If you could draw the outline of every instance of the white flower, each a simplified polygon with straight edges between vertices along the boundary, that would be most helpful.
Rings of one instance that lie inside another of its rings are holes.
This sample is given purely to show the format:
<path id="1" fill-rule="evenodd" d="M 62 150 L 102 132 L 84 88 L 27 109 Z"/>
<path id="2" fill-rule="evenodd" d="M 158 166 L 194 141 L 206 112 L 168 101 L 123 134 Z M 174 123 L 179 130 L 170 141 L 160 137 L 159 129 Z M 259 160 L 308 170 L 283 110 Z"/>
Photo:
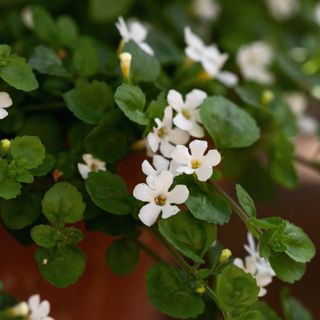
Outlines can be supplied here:
<path id="1" fill-rule="evenodd" d="M 129 20 L 128 25 L 123 18 L 124 17 L 119 17 L 116 26 L 125 43 L 130 41 L 131 40 L 137 44 L 140 48 L 148 54 L 150 55 L 154 55 L 153 49 L 145 42 L 145 40 L 147 36 L 148 31 L 147 30 L 140 22 L 136 21 L 130 21 Z"/>
<path id="2" fill-rule="evenodd" d="M 178 128 L 172 128 L 173 124 L 172 121 L 173 113 L 172 108 L 169 106 L 164 109 L 164 116 L 162 121 L 157 117 L 155 120 L 157 127 L 154 127 L 152 132 L 149 133 L 147 137 L 148 142 L 152 151 L 155 152 L 160 148 L 160 151 L 164 157 L 170 158 L 175 144 L 183 144 L 187 143 L 190 137 L 188 133 Z"/>
<path id="3" fill-rule="evenodd" d="M 314 20 L 319 26 L 320 24 L 320 2 L 319 2 L 315 5 L 314 12 Z"/>
<path id="4" fill-rule="evenodd" d="M 245 249 L 249 254 L 244 260 L 237 258 L 234 260 L 234 264 L 238 267 L 251 274 L 256 280 L 257 284 L 260 288 L 259 297 L 261 297 L 265 295 L 267 291 L 264 287 L 271 283 L 272 279 L 275 275 L 275 273 L 268 261 L 260 256 L 254 240 L 252 234 L 248 232 L 247 237 L 249 245 L 244 246 Z"/>
<path id="5" fill-rule="evenodd" d="M 28 301 L 29 308 L 30 310 L 30 314 L 28 319 L 33 320 L 54 320 L 53 318 L 49 316 L 50 310 L 50 305 L 48 301 L 46 300 L 42 300 L 44 301 L 40 302 L 40 297 L 37 293 L 36 295 L 31 296 Z"/>
<path id="6" fill-rule="evenodd" d="M 25 302 L 21 302 L 16 305 L 12 307 L 8 310 L 10 315 L 10 316 L 15 317 L 24 317 L 28 316 L 29 312 L 29 307 L 27 303 Z"/>
<path id="7" fill-rule="evenodd" d="M 187 146 L 180 145 L 176 146 L 172 154 L 172 159 L 181 165 L 176 170 L 181 173 L 191 174 L 195 173 L 199 181 L 204 181 L 208 180 L 211 176 L 213 171 L 213 167 L 218 165 L 221 161 L 221 157 L 220 153 L 216 150 L 209 150 L 205 156 L 204 154 L 208 146 L 207 141 L 195 140 L 188 145 L 191 151 L 190 155 Z"/>
<path id="8" fill-rule="evenodd" d="M 306 111 L 308 106 L 308 101 L 305 95 L 299 92 L 290 92 L 292 93 L 287 93 L 284 95 L 284 99 L 295 115 L 297 119 L 298 126 L 301 132 L 305 134 L 311 135 L 316 134 L 316 133 L 318 129 L 318 121 L 313 117 L 305 114 Z"/>
<path id="9" fill-rule="evenodd" d="M 31 8 L 30 7 L 26 7 L 22 10 L 21 15 L 21 17 L 22 21 L 27 28 L 32 29 L 34 26 L 33 17 L 33 13 Z"/>
<path id="10" fill-rule="evenodd" d="M 82 157 L 85 164 L 81 163 L 78 163 L 78 169 L 83 179 L 86 179 L 91 171 L 95 172 L 100 171 L 105 171 L 106 169 L 106 163 L 98 159 L 96 159 L 90 154 L 84 154 Z"/>
<path id="11" fill-rule="evenodd" d="M 185 185 L 176 185 L 170 192 L 169 190 L 173 182 L 173 175 L 168 171 L 163 171 L 156 177 L 155 177 L 151 186 L 147 180 L 147 184 L 143 183 L 137 185 L 134 189 L 133 194 L 136 199 L 149 203 L 144 206 L 140 209 L 139 216 L 140 219 L 145 225 L 150 226 L 154 224 L 162 211 L 162 218 L 166 219 L 178 213 L 180 210 L 178 206 L 171 204 L 181 204 L 185 202 L 189 195 L 189 191 Z"/>
<path id="12" fill-rule="evenodd" d="M 6 92 L 0 92 L 0 119 L 4 119 L 8 114 L 8 113 L 5 109 L 10 107 L 12 104 L 13 103 L 11 98 L 9 94 Z"/>
<path id="13" fill-rule="evenodd" d="M 221 9 L 220 5 L 217 1 L 213 0 L 194 0 L 193 3 L 193 8 L 196 14 L 204 21 L 215 21 L 218 17 L 220 13 Z"/>
<path id="14" fill-rule="evenodd" d="M 179 128 L 183 130 L 188 131 L 191 136 L 198 138 L 202 138 L 204 135 L 204 130 L 202 126 L 198 124 L 200 120 L 198 108 L 206 98 L 207 94 L 201 90 L 195 89 L 186 95 L 186 100 L 184 102 L 181 94 L 175 90 L 170 90 L 167 97 L 168 102 L 169 106 L 173 108 L 177 113 L 173 119 L 173 123 Z"/>
<path id="15" fill-rule="evenodd" d="M 269 9 L 270 13 L 275 19 L 280 20 L 284 20 L 289 18 L 299 11 L 299 4 L 298 0 L 266 0 L 267 5 Z"/>
<path id="16" fill-rule="evenodd" d="M 185 39 L 187 46 L 185 50 L 186 55 L 192 60 L 201 63 L 204 69 L 211 77 L 216 79 L 226 85 L 230 87 L 236 85 L 238 80 L 236 75 L 230 72 L 225 71 L 221 71 L 224 65 L 228 58 L 228 54 L 220 52 L 216 45 L 206 46 L 200 38 L 191 31 L 190 27 L 185 27 L 184 31 Z"/>
<path id="17" fill-rule="evenodd" d="M 261 41 L 258 41 L 241 47 L 240 48 L 237 55 L 237 62 L 240 68 L 242 74 L 245 79 L 255 81 L 264 84 L 271 84 L 274 80 L 274 76 L 269 72 L 267 68 L 271 65 L 274 55 L 272 48 L 266 43 Z"/>

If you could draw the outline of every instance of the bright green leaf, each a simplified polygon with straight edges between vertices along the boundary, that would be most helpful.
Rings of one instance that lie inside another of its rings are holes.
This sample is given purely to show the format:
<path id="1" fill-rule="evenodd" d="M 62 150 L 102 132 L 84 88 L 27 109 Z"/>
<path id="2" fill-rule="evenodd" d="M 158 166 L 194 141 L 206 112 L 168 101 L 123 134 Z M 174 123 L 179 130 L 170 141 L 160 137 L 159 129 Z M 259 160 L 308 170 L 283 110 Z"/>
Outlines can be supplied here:
<path id="1" fill-rule="evenodd" d="M 48 225 L 44 225 L 42 224 L 34 227 L 31 231 L 31 236 L 34 242 L 40 246 L 44 247 L 45 248 L 51 248 L 55 246 L 57 242 L 56 230 L 52 227 Z"/>

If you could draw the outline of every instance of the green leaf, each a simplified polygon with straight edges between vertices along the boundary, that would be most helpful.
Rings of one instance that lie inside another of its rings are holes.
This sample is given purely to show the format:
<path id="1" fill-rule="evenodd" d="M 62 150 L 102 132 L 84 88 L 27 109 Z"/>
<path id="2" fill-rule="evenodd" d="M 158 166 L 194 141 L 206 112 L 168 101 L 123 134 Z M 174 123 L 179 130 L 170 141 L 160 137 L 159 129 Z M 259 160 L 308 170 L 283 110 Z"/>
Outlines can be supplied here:
<path id="1" fill-rule="evenodd" d="M 60 40 L 60 43 L 64 46 L 70 47 L 72 48 L 74 43 L 77 39 L 78 35 L 78 28 L 75 22 L 71 16 L 63 15 L 58 17 L 57 22 L 57 33 Z"/>
<path id="2" fill-rule="evenodd" d="M 62 61 L 58 56 L 52 49 L 42 45 L 38 45 L 40 46 L 35 47 L 34 51 L 31 57 L 29 62 L 32 67 L 39 72 L 45 74 L 59 76 L 68 76 L 68 73 L 64 67 Z"/>
<path id="3" fill-rule="evenodd" d="M 0 56 L 3 60 L 3 58 L 8 58 L 10 56 L 11 52 L 11 48 L 10 46 L 5 44 L 1 44 L 0 47 Z"/>
<path id="4" fill-rule="evenodd" d="M 67 287 L 72 284 L 74 284 L 83 273 L 85 269 L 85 256 L 79 248 L 66 246 L 68 247 L 56 248 L 39 248 L 36 252 L 35 257 L 42 275 L 48 282 L 55 286 L 59 288 L 63 288 Z"/>
<path id="5" fill-rule="evenodd" d="M 162 312 L 172 317 L 182 319 L 193 318 L 202 313 L 203 313 L 205 305 L 200 295 L 199 295 L 193 291 L 186 279 L 183 278 L 176 269 L 163 263 L 159 263 L 150 268 L 147 274 L 147 286 L 148 294 L 152 304 Z"/>
<path id="6" fill-rule="evenodd" d="M 72 227 L 67 227 L 69 228 L 63 228 L 61 234 L 60 236 L 59 234 L 59 240 L 63 242 L 66 245 L 73 245 L 77 244 L 82 241 L 84 237 L 82 231 L 76 228 Z"/>
<path id="7" fill-rule="evenodd" d="M 269 257 L 269 261 L 278 278 L 279 278 L 284 281 L 289 283 L 293 283 L 296 281 L 301 279 L 304 274 L 305 270 L 305 265 L 306 264 L 297 262 L 292 259 L 284 253 L 277 253 Z"/>
<path id="8" fill-rule="evenodd" d="M 24 58 L 16 56 L 12 56 L 6 59 L 4 64 L 0 66 L 0 77 L 11 86 L 19 90 L 26 91 L 28 92 L 37 89 L 39 85 L 30 65 L 26 62 Z"/>
<path id="9" fill-rule="evenodd" d="M 123 276 L 128 274 L 134 270 L 139 260 L 139 251 L 138 247 L 134 241 L 134 239 L 129 239 L 123 238 L 114 241 L 110 246 L 106 254 L 106 261 L 112 272 L 118 275 Z"/>
<path id="10" fill-rule="evenodd" d="M 218 274 L 216 281 L 216 286 L 215 290 L 219 303 L 223 309 L 227 314 L 236 314 L 238 310 L 249 306 L 255 303 L 257 300 L 259 292 L 259 288 L 256 283 L 255 279 L 248 273 L 245 272 L 241 269 L 232 264 L 230 264 L 224 268 L 221 273 Z"/>
<path id="11" fill-rule="evenodd" d="M 97 47 L 90 41 L 80 41 L 77 45 L 74 52 L 73 58 L 73 62 L 75 70 L 83 77 L 88 77 L 92 76 L 96 73 L 98 72 L 99 66 L 99 58 L 97 50 Z"/>
<path id="12" fill-rule="evenodd" d="M 288 290 L 283 290 L 281 295 L 282 299 L 283 308 L 286 320 L 313 320 L 313 317 L 310 312 L 299 300 L 289 294 Z"/>
<path id="13" fill-rule="evenodd" d="M 116 2 L 113 0 L 91 0 L 89 1 L 90 9 L 90 15 L 93 20 L 97 22 L 102 23 L 114 20 L 115 19 L 119 16 L 124 14 L 128 9 L 132 2 L 132 0 L 117 0 Z"/>
<path id="14" fill-rule="evenodd" d="M 39 166 L 35 168 L 30 171 L 34 177 L 35 176 L 40 177 L 45 175 L 50 172 L 53 168 L 55 164 L 55 159 L 52 155 L 47 153 L 42 164 Z"/>
<path id="15" fill-rule="evenodd" d="M 40 246 L 44 247 L 45 248 L 51 248 L 55 246 L 57 242 L 56 230 L 52 227 L 48 225 L 44 225 L 42 224 L 34 227 L 31 231 L 31 236 L 34 242 Z"/>
<path id="16" fill-rule="evenodd" d="M 145 52 L 140 48 L 133 42 L 129 41 L 125 46 L 124 51 L 129 52 L 132 56 L 131 70 L 131 74 L 133 81 L 138 81 L 151 82 L 155 81 L 158 77 L 160 73 L 160 63 L 155 57 L 150 55 Z"/>
<path id="17" fill-rule="evenodd" d="M 139 87 L 124 83 L 121 86 L 117 88 L 115 95 L 115 100 L 117 104 L 124 113 L 130 120 L 135 122 L 141 125 L 146 125 L 149 121 L 144 112 L 143 111 L 145 106 L 146 100 L 145 95 Z"/>
<path id="18" fill-rule="evenodd" d="M 286 249 L 285 251 L 288 256 L 297 262 L 305 263 L 310 261 L 314 257 L 315 253 L 315 246 L 307 235 L 302 229 L 298 227 L 293 224 L 287 222 L 284 231 Z"/>
<path id="19" fill-rule="evenodd" d="M 4 223 L 9 229 L 16 230 L 22 229 L 30 225 L 40 216 L 41 212 L 41 200 L 38 194 L 33 192 L 24 192 L 19 198 L 8 201 L 3 202 L 1 208 L 1 217 Z"/>
<path id="20" fill-rule="evenodd" d="M 104 82 L 95 80 L 90 83 L 80 83 L 73 89 L 64 94 L 63 97 L 70 111 L 78 118 L 86 123 L 93 124 L 98 123 L 108 110 L 112 109 L 114 104 L 113 98 L 113 94 L 111 88 Z"/>
<path id="21" fill-rule="evenodd" d="M 129 214 L 131 212 L 130 199 L 128 193 L 126 184 L 124 180 L 118 176 L 106 171 L 104 172 L 91 172 L 85 182 L 86 189 L 90 196 L 92 200 L 97 206 L 106 211 L 110 213 L 121 215 Z"/>
<path id="22" fill-rule="evenodd" d="M 57 28 L 53 19 L 49 13 L 49 12 L 44 9 L 43 7 L 37 6 L 33 6 L 32 9 L 32 13 L 33 29 L 32 29 L 39 38 L 39 39 L 49 43 L 53 43 L 57 40 L 56 35 L 57 37 Z"/>
<path id="23" fill-rule="evenodd" d="M 81 193 L 73 186 L 66 182 L 61 182 L 56 184 L 47 191 L 43 199 L 42 204 L 43 211 L 48 220 L 54 223 L 75 223 L 83 218 L 83 213 L 85 209 L 85 204 L 83 201 Z"/>
<path id="24" fill-rule="evenodd" d="M 45 157 L 45 149 L 39 138 L 35 136 L 24 136 L 20 137 L 16 137 L 11 143 L 9 151 L 9 155 L 14 159 L 16 164 L 20 167 L 27 169 L 32 169 L 36 168 L 41 165 Z"/>
<path id="25" fill-rule="evenodd" d="M 195 185 L 196 184 L 190 185 L 188 184 L 189 193 L 189 197 L 185 203 L 192 214 L 196 218 L 205 221 L 209 223 L 219 224 L 221 225 L 226 223 L 229 221 L 232 211 L 230 206 L 228 202 L 221 196 L 216 193 L 211 192 L 202 190 L 199 186 Z"/>
<path id="26" fill-rule="evenodd" d="M 0 158 L 0 197 L 1 197 L 8 200 L 14 198 L 21 193 L 21 185 L 18 181 L 17 183 L 14 178 L 10 176 L 8 176 L 9 171 L 8 170 L 8 164 L 7 160 Z"/>
<path id="27" fill-rule="evenodd" d="M 260 131 L 254 119 L 245 111 L 241 109 L 232 102 L 221 96 L 213 96 L 208 98 L 207 98 L 201 106 L 200 111 L 200 117 L 205 127 L 213 139 L 216 145 L 219 149 L 230 148 L 239 148 L 251 146 L 253 144 L 260 138 Z"/>
<path id="28" fill-rule="evenodd" d="M 253 305 L 253 309 L 259 311 L 262 316 L 262 319 L 260 320 L 281 320 L 281 318 L 277 315 L 275 311 L 268 306 L 265 302 L 259 301 Z"/>
<path id="29" fill-rule="evenodd" d="M 159 229 L 161 233 L 166 239 L 186 256 L 199 263 L 204 263 L 203 256 L 210 247 L 216 238 L 217 233 L 216 226 L 194 218 L 189 212 L 182 212 L 181 213 L 167 219 L 162 219 L 159 224 Z"/>
<path id="30" fill-rule="evenodd" d="M 245 189 L 239 184 L 237 184 L 236 187 L 237 198 L 245 212 L 251 216 L 254 217 L 256 216 L 256 209 L 254 203 L 252 199 Z"/>

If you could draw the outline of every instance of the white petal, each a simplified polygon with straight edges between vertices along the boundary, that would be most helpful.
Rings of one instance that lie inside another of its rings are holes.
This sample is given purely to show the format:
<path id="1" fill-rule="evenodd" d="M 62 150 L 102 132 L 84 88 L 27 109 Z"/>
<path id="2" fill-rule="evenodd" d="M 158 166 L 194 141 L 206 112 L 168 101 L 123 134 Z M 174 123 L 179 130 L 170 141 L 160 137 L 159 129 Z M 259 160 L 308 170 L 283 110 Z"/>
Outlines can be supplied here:
<path id="1" fill-rule="evenodd" d="M 178 112 L 182 110 L 184 107 L 184 102 L 182 96 L 178 91 L 174 90 L 170 90 L 167 97 L 167 100 L 169 104 L 172 108 Z"/>
<path id="2" fill-rule="evenodd" d="M 189 145 L 189 147 L 191 151 L 192 158 L 199 160 L 202 159 L 203 156 L 208 146 L 208 145 L 207 141 L 201 140 L 193 140 Z"/>
<path id="3" fill-rule="evenodd" d="M 245 256 L 245 265 L 247 272 L 248 272 L 253 275 L 256 273 L 257 269 L 257 267 L 256 258 L 251 256 L 247 256 L 246 258 Z"/>
<path id="4" fill-rule="evenodd" d="M 189 196 L 189 192 L 188 188 L 184 185 L 177 185 L 168 193 L 167 198 L 168 203 L 182 204 L 183 203 L 187 200 Z"/>
<path id="5" fill-rule="evenodd" d="M 90 154 L 83 154 L 82 158 L 85 163 L 90 166 L 93 164 L 94 160 L 92 155 Z"/>
<path id="6" fill-rule="evenodd" d="M 244 269 L 244 265 L 243 260 L 239 258 L 235 258 L 233 262 L 233 264 L 240 268 L 240 269 Z"/>
<path id="7" fill-rule="evenodd" d="M 148 185 L 144 183 L 139 183 L 141 184 L 136 185 L 133 191 L 133 195 L 135 198 L 144 202 L 153 202 L 154 200 L 155 193 Z"/>
<path id="8" fill-rule="evenodd" d="M 162 218 L 165 219 L 170 217 L 176 214 L 180 211 L 179 207 L 170 205 L 166 205 L 162 207 Z"/>
<path id="9" fill-rule="evenodd" d="M 190 136 L 187 131 L 182 130 L 178 128 L 173 128 L 175 129 L 170 130 L 168 138 L 173 144 L 180 144 L 184 145 L 185 144 L 189 141 L 190 137 Z"/>
<path id="10" fill-rule="evenodd" d="M 216 75 L 216 79 L 224 84 L 228 87 L 232 87 L 236 85 L 237 85 L 238 81 L 238 77 L 234 74 L 230 72 L 226 71 L 222 71 L 224 72 L 221 72 Z"/>
<path id="11" fill-rule="evenodd" d="M 157 193 L 162 193 L 166 194 L 168 191 L 173 182 L 173 176 L 171 172 L 167 171 L 162 171 L 155 179 L 155 189 Z"/>
<path id="12" fill-rule="evenodd" d="M 139 42 L 138 45 L 143 51 L 152 56 L 154 55 L 154 52 L 150 45 L 149 45 L 145 42 Z"/>
<path id="13" fill-rule="evenodd" d="M 121 36 L 125 42 L 129 41 L 130 40 L 130 36 L 128 28 L 124 19 L 120 16 L 118 19 L 118 23 L 117 21 L 116 26 Z"/>
<path id="14" fill-rule="evenodd" d="M 190 27 L 185 27 L 184 32 L 185 41 L 189 47 L 192 47 L 197 49 L 201 51 L 203 48 L 204 50 L 204 44 L 202 40 L 195 34 L 192 32 Z"/>
<path id="15" fill-rule="evenodd" d="M 219 150 L 213 149 L 215 150 L 209 150 L 207 154 L 204 157 L 203 164 L 207 166 L 217 166 L 221 161 L 221 154 L 217 151 Z"/>
<path id="16" fill-rule="evenodd" d="M 4 109 L 0 108 L 0 119 L 4 119 L 8 114 L 8 112 Z"/>
<path id="17" fill-rule="evenodd" d="M 189 165 L 185 166 L 179 166 L 176 170 L 177 172 L 181 174 L 184 173 L 190 175 L 188 174 L 193 174 L 195 171 L 195 169 L 191 169 L 193 168 Z"/>
<path id="18" fill-rule="evenodd" d="M 188 58 L 192 60 L 197 62 L 201 62 L 203 55 L 201 51 L 195 48 L 191 47 L 186 47 L 185 49 L 185 53 Z"/>
<path id="19" fill-rule="evenodd" d="M 176 161 L 172 160 L 171 160 L 169 168 L 169 171 L 175 176 L 179 175 L 179 172 L 177 172 L 178 167 L 180 167 L 180 166 Z"/>
<path id="20" fill-rule="evenodd" d="M 144 160 L 141 166 L 142 168 L 142 172 L 147 176 L 151 175 L 155 176 L 157 173 L 156 171 L 147 160 Z"/>
<path id="21" fill-rule="evenodd" d="M 201 165 L 197 170 L 196 168 L 195 172 L 199 181 L 207 181 L 212 175 L 213 171 L 212 167 Z"/>
<path id="22" fill-rule="evenodd" d="M 153 158 L 153 164 L 157 171 L 159 172 L 163 171 L 168 170 L 170 161 L 159 155 L 154 155 Z"/>
<path id="23" fill-rule="evenodd" d="M 158 135 L 156 133 L 150 132 L 147 137 L 147 140 L 150 147 L 153 152 L 155 152 L 157 151 L 159 147 L 160 139 Z"/>
<path id="24" fill-rule="evenodd" d="M 9 94 L 6 92 L 0 92 L 0 108 L 6 108 L 10 107 L 13 103 L 11 98 Z"/>
<path id="25" fill-rule="evenodd" d="M 31 310 L 34 311 L 38 309 L 39 308 L 40 300 L 40 295 L 38 294 L 34 294 L 36 295 L 32 295 L 28 300 L 28 304 Z"/>
<path id="26" fill-rule="evenodd" d="M 78 166 L 78 170 L 83 179 L 87 179 L 88 176 L 91 171 L 91 168 L 87 165 L 80 163 L 78 163 L 77 166 Z"/>
<path id="27" fill-rule="evenodd" d="M 129 25 L 130 33 L 134 41 L 138 43 L 141 42 L 143 42 L 146 38 L 147 34 L 147 30 L 141 23 L 137 21 L 132 21 L 134 22 L 130 22 Z"/>
<path id="28" fill-rule="evenodd" d="M 156 175 L 150 175 L 146 177 L 146 181 L 148 186 L 152 189 L 156 188 L 155 187 L 155 181 Z"/>
<path id="29" fill-rule="evenodd" d="M 187 108 L 196 108 L 200 106 L 206 98 L 207 96 L 206 92 L 203 91 L 198 89 L 193 89 L 191 92 L 186 95 L 186 100 L 185 104 Z"/>
<path id="30" fill-rule="evenodd" d="M 188 119 L 184 117 L 182 113 L 179 112 L 175 117 L 174 116 L 173 122 L 177 127 L 183 130 L 190 131 L 188 130 L 192 129 L 195 123 L 195 122 Z"/>
<path id="31" fill-rule="evenodd" d="M 160 147 L 160 151 L 163 156 L 167 158 L 171 158 L 171 155 L 175 147 L 167 141 L 161 141 Z"/>
<path id="32" fill-rule="evenodd" d="M 173 111 L 171 106 L 167 106 L 164 111 L 164 117 L 162 121 L 163 124 L 162 125 L 169 128 L 172 128 L 172 123 Z"/>
<path id="33" fill-rule="evenodd" d="M 160 214 L 161 210 L 161 207 L 156 205 L 153 203 L 149 203 L 141 208 L 138 217 L 139 215 L 139 218 L 145 225 L 150 227 L 151 226 L 155 223 Z"/>
<path id="34" fill-rule="evenodd" d="M 50 312 L 50 305 L 48 301 L 47 300 L 43 300 L 45 301 L 42 301 L 39 307 L 38 311 L 37 313 L 39 317 L 40 315 L 40 319 L 43 317 L 47 316 Z"/>
<path id="35" fill-rule="evenodd" d="M 187 147 L 182 145 L 177 145 L 171 155 L 173 160 L 180 164 L 187 165 L 191 162 L 191 158 L 192 159 L 190 155 Z"/>
<path id="36" fill-rule="evenodd" d="M 264 287 L 268 285 L 272 282 L 272 278 L 269 274 L 265 273 L 258 273 L 255 278 L 256 278 L 257 283 L 259 287 Z"/>
<path id="37" fill-rule="evenodd" d="M 260 297 L 262 297 L 266 295 L 267 291 L 265 288 L 260 288 L 260 291 L 258 295 Z"/>
<path id="38" fill-rule="evenodd" d="M 196 123 L 194 123 L 192 128 L 189 131 L 189 132 L 192 137 L 199 138 L 203 138 L 205 134 L 204 128 L 200 125 Z"/>

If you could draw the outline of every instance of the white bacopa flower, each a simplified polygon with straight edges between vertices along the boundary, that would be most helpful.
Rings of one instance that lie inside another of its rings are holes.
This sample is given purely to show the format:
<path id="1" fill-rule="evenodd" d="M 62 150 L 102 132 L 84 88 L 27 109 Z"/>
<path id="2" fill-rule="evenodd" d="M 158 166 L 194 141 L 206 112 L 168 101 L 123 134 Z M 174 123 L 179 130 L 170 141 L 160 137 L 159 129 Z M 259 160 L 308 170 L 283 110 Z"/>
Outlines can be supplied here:
<path id="1" fill-rule="evenodd" d="M 33 13 L 31 8 L 29 7 L 24 7 L 21 13 L 21 19 L 24 24 L 27 28 L 32 29 L 34 26 L 33 17 Z"/>
<path id="2" fill-rule="evenodd" d="M 87 179 L 88 176 L 90 172 L 105 171 L 106 169 L 106 163 L 100 160 L 95 158 L 90 154 L 84 154 L 82 157 L 85 164 L 81 163 L 78 163 L 78 168 L 79 172 L 83 179 Z"/>
<path id="3" fill-rule="evenodd" d="M 168 94 L 167 99 L 169 106 L 173 108 L 177 113 L 173 119 L 173 123 L 179 128 L 183 130 L 188 131 L 191 136 L 198 138 L 202 138 L 204 135 L 204 131 L 203 127 L 199 124 L 200 120 L 198 107 L 203 103 L 207 96 L 207 94 L 201 90 L 195 89 L 186 95 L 186 99 L 184 102 L 181 94 L 175 90 L 170 90 Z"/>
<path id="4" fill-rule="evenodd" d="M 8 113 L 5 109 L 10 107 L 13 103 L 11 98 L 9 94 L 6 92 L 0 92 L 0 119 L 4 119 L 8 114 Z"/>
<path id="5" fill-rule="evenodd" d="M 169 190 L 173 182 L 173 174 L 168 171 L 164 171 L 155 177 L 151 185 L 147 180 L 147 184 L 143 183 L 138 184 L 134 189 L 133 194 L 135 198 L 144 202 L 149 202 L 141 208 L 139 214 L 140 219 L 145 225 L 150 226 L 154 224 L 162 212 L 161 217 L 165 219 L 177 214 L 180 210 L 178 206 L 171 204 L 181 204 L 185 202 L 189 195 L 189 191 L 185 185 L 176 185 L 170 192 Z"/>
<path id="6" fill-rule="evenodd" d="M 157 126 L 152 129 L 154 130 L 147 135 L 147 139 L 150 147 L 153 152 L 155 152 L 159 149 L 163 156 L 170 158 L 175 145 L 180 144 L 186 144 L 189 140 L 190 137 L 188 133 L 178 128 L 172 128 L 173 126 L 172 118 L 173 118 L 173 109 L 169 106 L 164 109 L 164 116 L 162 120 L 156 117 L 155 121 Z"/>
<path id="7" fill-rule="evenodd" d="M 271 47 L 267 43 L 260 41 L 259 41 L 240 47 L 237 56 L 237 63 L 239 66 L 242 74 L 245 79 L 255 81 L 259 83 L 265 84 L 269 84 L 273 82 L 274 78 L 273 74 L 269 72 L 268 68 L 271 64 L 273 60 L 274 53 Z"/>
<path id="8" fill-rule="evenodd" d="M 119 17 L 116 26 L 122 38 L 125 43 L 130 41 L 130 40 L 134 42 L 144 51 L 148 54 L 150 55 L 154 55 L 153 49 L 145 42 L 148 32 L 147 30 L 140 22 L 136 21 L 129 21 L 127 24 L 123 18 L 124 17 Z"/>
<path id="9" fill-rule="evenodd" d="M 208 146 L 208 142 L 199 140 L 193 140 L 189 145 L 190 150 L 191 154 L 186 146 L 180 145 L 176 146 L 172 154 L 172 159 L 180 165 L 177 169 L 178 172 L 187 174 L 191 174 L 195 173 L 199 181 L 207 181 L 212 175 L 213 171 L 213 167 L 218 165 L 221 161 L 221 156 L 219 152 L 215 149 L 209 150 L 205 156 L 204 154 Z"/>
<path id="10" fill-rule="evenodd" d="M 316 134 L 316 133 L 318 129 L 318 121 L 313 117 L 305 114 L 308 107 L 308 101 L 305 95 L 299 92 L 291 92 L 284 95 L 284 99 L 295 115 L 297 120 L 298 125 L 300 132 L 305 133 L 303 134 L 311 135 Z"/>
<path id="11" fill-rule="evenodd" d="M 197 16 L 204 21 L 215 21 L 218 17 L 220 13 L 221 9 L 220 5 L 217 1 L 213 0 L 194 0 L 193 3 L 193 8 Z"/>
<path id="12" fill-rule="evenodd" d="M 320 2 L 319 2 L 315 5 L 314 12 L 314 20 L 319 26 L 320 24 Z"/>
<path id="13" fill-rule="evenodd" d="M 266 0 L 267 5 L 271 15 L 276 19 L 279 20 L 285 20 L 289 18 L 298 12 L 300 6 L 298 0 Z"/>
<path id="14" fill-rule="evenodd" d="M 31 296 L 28 301 L 29 308 L 30 312 L 28 319 L 33 320 L 54 320 L 53 318 L 49 316 L 50 310 L 50 303 L 46 300 L 40 301 L 40 297 L 37 293 L 36 295 Z"/>
<path id="15" fill-rule="evenodd" d="M 217 46 L 215 45 L 206 46 L 202 40 L 196 35 L 191 31 L 190 27 L 185 27 L 184 31 L 185 39 L 187 46 L 185 50 L 187 57 L 194 61 L 201 63 L 203 68 L 209 75 L 211 77 L 221 82 L 227 86 L 231 87 L 237 84 L 238 80 L 236 75 L 230 72 L 226 71 L 221 71 L 224 65 L 228 58 L 228 54 L 220 52 Z"/>
<path id="16" fill-rule="evenodd" d="M 234 259 L 234 264 L 238 267 L 242 269 L 246 272 L 251 274 L 256 280 L 257 284 L 260 288 L 259 297 L 261 297 L 265 295 L 267 291 L 264 287 L 271 283 L 272 279 L 275 275 L 275 273 L 268 261 L 260 256 L 256 245 L 253 237 L 251 233 L 248 233 L 247 236 L 248 241 L 248 245 L 243 246 L 249 255 L 245 257 L 244 261 L 239 258 Z"/>

